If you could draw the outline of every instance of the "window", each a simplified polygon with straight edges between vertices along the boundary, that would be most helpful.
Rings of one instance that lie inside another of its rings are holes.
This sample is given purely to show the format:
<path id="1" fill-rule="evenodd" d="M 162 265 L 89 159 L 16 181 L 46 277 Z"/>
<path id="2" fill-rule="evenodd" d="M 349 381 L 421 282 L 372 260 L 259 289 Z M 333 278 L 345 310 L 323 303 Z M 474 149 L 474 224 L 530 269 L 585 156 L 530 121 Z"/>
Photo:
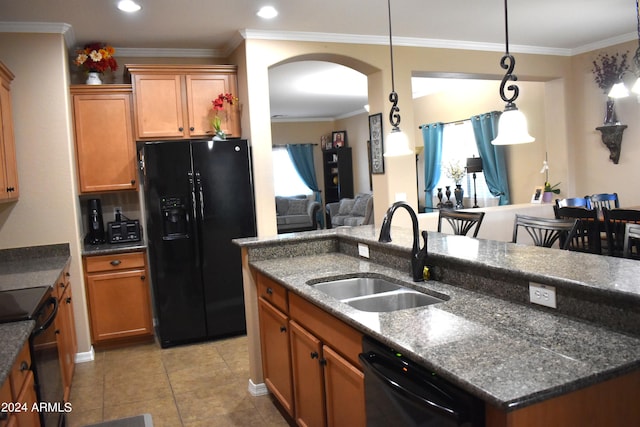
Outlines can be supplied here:
<path id="1" fill-rule="evenodd" d="M 463 121 L 444 125 L 440 181 L 437 184 L 433 193 L 434 197 L 434 207 L 438 202 L 437 195 L 437 188 L 442 188 L 443 194 L 447 185 L 452 191 L 451 199 L 454 203 L 453 190 L 456 184 L 446 175 L 446 167 L 452 162 L 457 162 L 460 166 L 464 168 L 468 157 L 479 157 L 472 125 L 470 120 Z M 490 192 L 486 184 L 483 172 L 478 172 L 476 175 L 476 192 L 479 206 L 492 206 L 497 204 Z M 473 173 L 465 174 L 460 186 L 464 189 L 464 203 L 465 207 L 472 207 L 474 195 L 473 184 Z M 445 195 L 442 201 L 446 201 Z"/>
<path id="2" fill-rule="evenodd" d="M 273 168 L 274 178 L 275 196 L 281 196 L 309 195 L 314 192 L 305 184 L 295 168 L 287 151 L 286 147 L 274 147 L 272 152 L 273 156 Z"/>

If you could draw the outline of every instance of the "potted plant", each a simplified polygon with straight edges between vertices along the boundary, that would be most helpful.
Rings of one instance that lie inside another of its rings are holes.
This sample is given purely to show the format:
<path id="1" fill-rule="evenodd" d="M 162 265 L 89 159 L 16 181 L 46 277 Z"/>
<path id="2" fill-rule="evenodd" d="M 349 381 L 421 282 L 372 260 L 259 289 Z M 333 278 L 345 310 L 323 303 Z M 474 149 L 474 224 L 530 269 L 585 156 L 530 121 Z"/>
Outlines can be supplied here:
<path id="1" fill-rule="evenodd" d="M 213 128 L 214 135 L 214 139 L 222 140 L 226 140 L 226 134 L 221 128 L 221 119 L 220 114 L 225 114 L 224 105 L 225 102 L 230 105 L 234 105 L 238 100 L 238 98 L 233 96 L 231 93 L 220 93 L 217 98 L 212 101 L 212 109 L 214 113 L 214 117 L 211 120 L 211 124 Z"/>
<path id="2" fill-rule="evenodd" d="M 464 191 L 461 186 L 461 181 L 465 174 L 465 170 L 464 169 L 457 160 L 454 160 L 449 162 L 445 169 L 445 173 L 447 177 L 453 180 L 456 185 L 454 192 L 456 203 L 455 208 L 458 209 L 464 208 L 463 203 L 463 199 Z"/>
<path id="3" fill-rule="evenodd" d="M 557 187 L 561 184 L 559 182 L 553 185 L 551 185 L 547 180 L 544 185 L 542 201 L 545 203 L 549 203 L 552 201 L 554 193 L 555 194 L 559 194 L 561 190 Z"/>
<path id="4" fill-rule="evenodd" d="M 74 62 L 79 67 L 83 68 L 88 74 L 86 84 L 102 84 L 101 76 L 106 70 L 116 71 L 118 66 L 114 57 L 115 49 L 111 46 L 101 43 L 91 43 L 84 46 L 84 48 L 77 51 L 77 55 Z"/>

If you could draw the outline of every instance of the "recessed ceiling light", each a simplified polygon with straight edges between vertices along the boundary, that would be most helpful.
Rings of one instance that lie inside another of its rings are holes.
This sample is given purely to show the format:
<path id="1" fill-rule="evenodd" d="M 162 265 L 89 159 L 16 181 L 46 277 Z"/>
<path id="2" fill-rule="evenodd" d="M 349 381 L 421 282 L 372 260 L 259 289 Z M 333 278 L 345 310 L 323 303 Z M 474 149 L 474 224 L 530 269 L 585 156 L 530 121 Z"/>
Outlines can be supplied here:
<path id="1" fill-rule="evenodd" d="M 278 14 L 277 10 L 274 7 L 270 6 L 263 6 L 257 13 L 258 16 L 264 19 L 271 19 L 277 16 Z"/>
<path id="2" fill-rule="evenodd" d="M 135 12 L 140 10 L 141 6 L 133 1 L 134 0 L 120 0 L 117 6 L 119 10 L 127 12 Z"/>

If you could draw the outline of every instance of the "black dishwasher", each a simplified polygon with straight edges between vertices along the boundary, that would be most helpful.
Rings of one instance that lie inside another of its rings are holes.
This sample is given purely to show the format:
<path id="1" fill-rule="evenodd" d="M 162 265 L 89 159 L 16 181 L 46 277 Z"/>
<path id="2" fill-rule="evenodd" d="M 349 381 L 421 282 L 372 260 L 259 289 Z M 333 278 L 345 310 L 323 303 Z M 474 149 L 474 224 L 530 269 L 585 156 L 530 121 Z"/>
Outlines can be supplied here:
<path id="1" fill-rule="evenodd" d="M 485 427 L 484 405 L 483 401 L 457 387 L 435 374 L 409 360 L 394 350 L 368 337 L 363 338 L 363 353 L 359 355 L 364 371 L 367 427 L 408 426 L 441 427 Z"/>

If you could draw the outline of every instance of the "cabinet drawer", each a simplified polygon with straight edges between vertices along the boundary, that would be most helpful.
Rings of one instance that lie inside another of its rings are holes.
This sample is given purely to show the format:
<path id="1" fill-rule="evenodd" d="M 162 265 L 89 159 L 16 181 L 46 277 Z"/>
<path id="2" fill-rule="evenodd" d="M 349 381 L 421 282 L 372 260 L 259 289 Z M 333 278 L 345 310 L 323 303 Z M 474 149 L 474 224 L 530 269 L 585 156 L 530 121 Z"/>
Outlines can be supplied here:
<path id="1" fill-rule="evenodd" d="M 257 281 L 258 295 L 285 313 L 288 313 L 287 290 L 281 285 L 269 278 L 259 273 Z"/>
<path id="2" fill-rule="evenodd" d="M 145 267 L 145 257 L 143 252 L 134 252 L 132 253 L 113 254 L 100 256 L 91 256 L 85 258 L 85 269 L 86 273 L 127 269 Z"/>
<path id="3" fill-rule="evenodd" d="M 299 296 L 292 293 L 289 296 L 289 309 L 290 317 L 318 337 L 326 344 L 330 346 L 357 367 L 361 367 L 358 356 L 362 351 L 362 334 L 352 327 Z"/>
<path id="4" fill-rule="evenodd" d="M 61 274 L 56 282 L 54 294 L 58 299 L 61 299 L 66 289 L 70 282 L 69 277 L 70 279 L 69 267 L 67 264 L 63 270 Z"/>
<path id="5" fill-rule="evenodd" d="M 18 355 L 9 376 L 13 398 L 17 399 L 29 372 L 30 372 L 31 362 L 29 347 L 28 343 L 26 343 Z"/>

